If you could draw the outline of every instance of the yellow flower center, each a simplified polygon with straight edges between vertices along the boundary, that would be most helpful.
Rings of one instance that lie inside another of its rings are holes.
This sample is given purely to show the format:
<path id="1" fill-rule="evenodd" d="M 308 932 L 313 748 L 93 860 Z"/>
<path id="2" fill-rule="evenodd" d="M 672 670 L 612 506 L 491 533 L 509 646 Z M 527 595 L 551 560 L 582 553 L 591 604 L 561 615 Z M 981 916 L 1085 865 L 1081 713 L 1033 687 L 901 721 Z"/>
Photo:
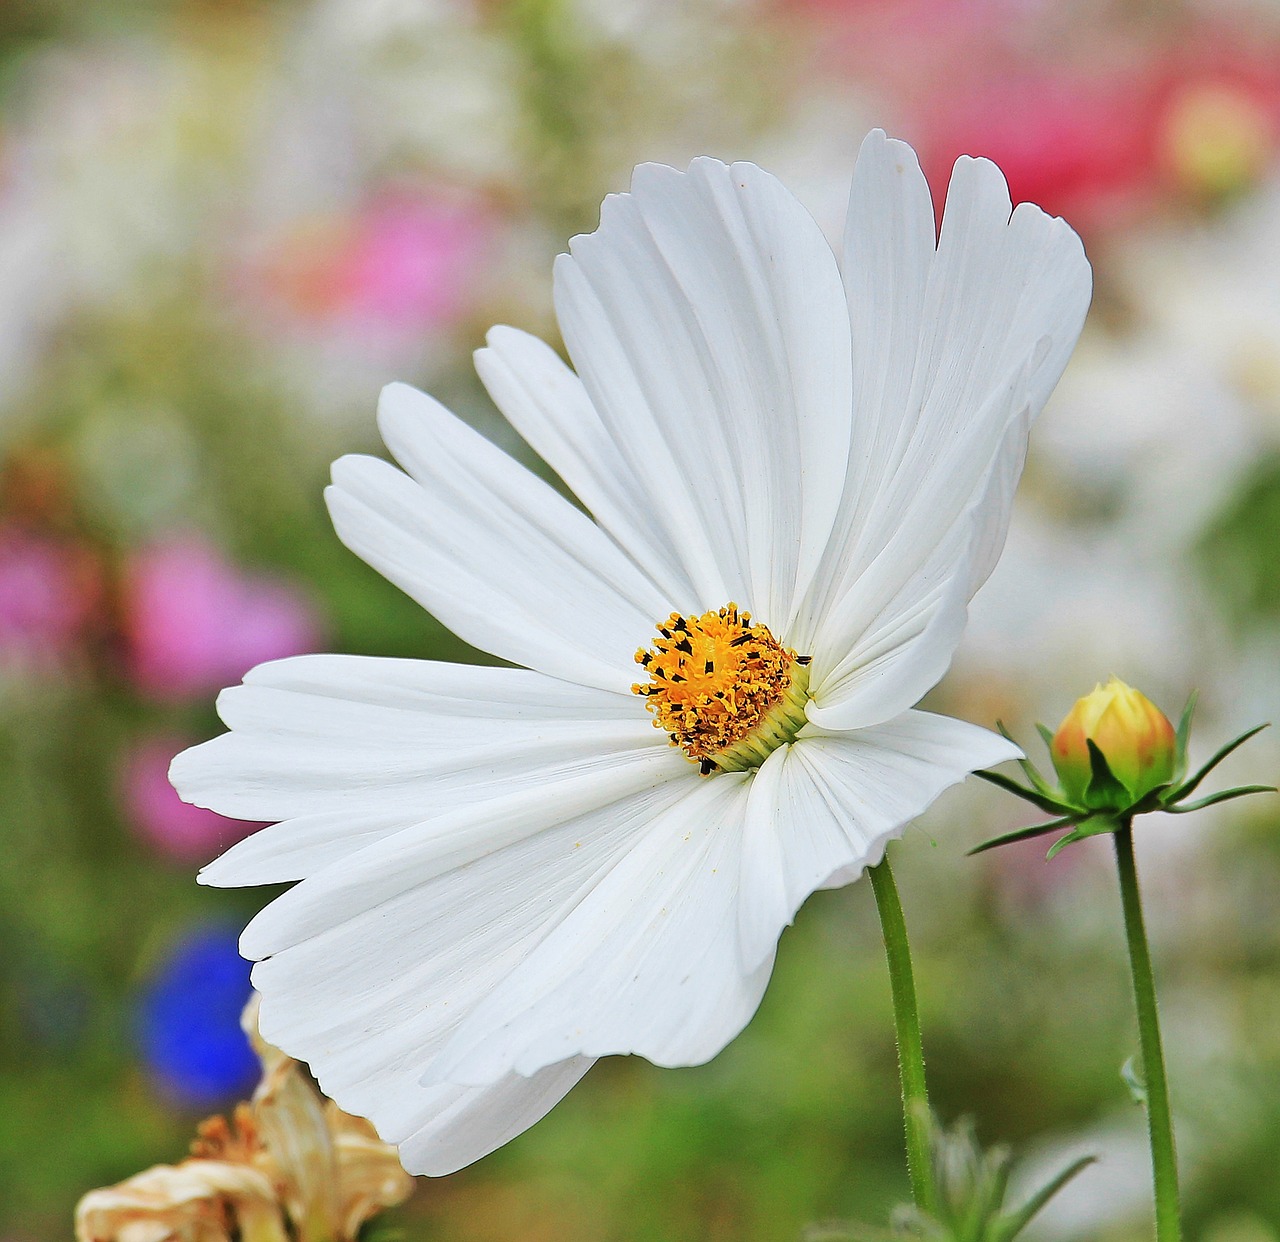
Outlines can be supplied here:
<path id="1" fill-rule="evenodd" d="M 632 690 L 645 698 L 656 727 L 661 728 L 708 774 L 716 770 L 737 771 L 757 766 L 774 750 L 793 739 L 805 721 L 809 660 L 782 646 L 765 625 L 752 624 L 751 617 L 732 604 L 693 618 L 674 613 L 656 629 L 658 636 L 652 648 L 638 650 L 635 659 L 648 672 L 649 682 L 632 685 Z"/>

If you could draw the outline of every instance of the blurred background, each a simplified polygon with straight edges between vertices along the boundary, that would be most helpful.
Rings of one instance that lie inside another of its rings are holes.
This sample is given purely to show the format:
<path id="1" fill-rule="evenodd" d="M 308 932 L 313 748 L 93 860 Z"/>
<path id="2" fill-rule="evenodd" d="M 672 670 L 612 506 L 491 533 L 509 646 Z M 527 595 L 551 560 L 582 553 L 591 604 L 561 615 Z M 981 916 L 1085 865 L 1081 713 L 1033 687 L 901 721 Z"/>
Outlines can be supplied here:
<path id="1" fill-rule="evenodd" d="M 213 694 L 258 661 L 312 649 L 470 659 L 467 649 L 338 545 L 321 506 L 329 460 L 343 451 L 379 451 L 371 415 L 383 381 L 411 380 L 527 460 L 478 387 L 469 359 L 491 322 L 509 322 L 554 339 L 549 263 L 642 159 L 753 158 L 789 183 L 834 238 L 858 141 L 875 124 L 914 143 L 939 195 L 957 153 L 995 157 L 1020 198 L 1066 216 L 1085 237 L 1098 289 L 1081 347 L 1037 432 L 1006 557 L 974 605 L 965 646 L 932 705 L 985 724 L 1001 717 L 1024 739 L 1114 672 L 1175 713 L 1194 686 L 1202 695 L 1193 759 L 1280 709 L 1280 6 L 1272 0 L 1100 3 L 1030 0 L 184 0 L 4 0 L 0 5 L 0 1240 L 67 1239 L 79 1195 L 184 1153 L 195 1123 L 250 1091 L 257 1065 L 236 1025 L 249 974 L 234 952 L 236 930 L 268 895 L 198 889 L 195 868 L 252 828 L 179 804 L 164 778 L 172 753 L 217 731 Z M 906 1194 L 887 983 L 868 886 L 814 898 L 787 934 L 761 1015 L 727 1052 L 702 1069 L 663 1072 L 631 1059 L 602 1064 L 544 1123 L 477 1167 L 431 1183 L 373 1228 L 411 1242 L 790 1240 L 815 1219 L 880 1220 Z M 913 934 L 937 1108 L 1026 1153 L 1032 1174 L 1085 1150 L 1103 1157 L 1043 1216 L 1038 1238 L 1120 1241 L 1150 1236 L 1144 1125 L 1119 1072 L 1136 1047 L 1113 870 L 1105 841 L 1085 843 L 1046 866 L 1041 843 L 966 860 L 975 842 L 1026 821 L 1018 803 L 966 785 L 909 832 L 895 861 Z M 1212 1242 L 1280 1240 L 1280 799 L 1257 798 L 1177 821 L 1151 816 L 1138 832 L 1182 1146 L 1190 1237 Z M 1275 780 L 1280 752 L 1265 733 L 1223 768 L 1220 784 Z"/>

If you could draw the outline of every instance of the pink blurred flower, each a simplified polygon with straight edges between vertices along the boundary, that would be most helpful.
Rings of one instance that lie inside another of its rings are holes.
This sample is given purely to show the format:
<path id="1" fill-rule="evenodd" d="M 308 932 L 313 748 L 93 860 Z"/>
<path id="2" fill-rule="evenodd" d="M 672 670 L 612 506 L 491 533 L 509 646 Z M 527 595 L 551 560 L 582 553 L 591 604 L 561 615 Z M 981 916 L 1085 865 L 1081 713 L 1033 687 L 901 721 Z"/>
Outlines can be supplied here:
<path id="1" fill-rule="evenodd" d="M 397 192 L 384 195 L 349 219 L 311 221 L 280 246 L 263 266 L 263 275 L 271 295 L 296 317 L 332 328 L 413 334 L 447 327 L 466 312 L 473 300 L 474 274 L 492 234 L 488 211 L 476 204 Z"/>
<path id="2" fill-rule="evenodd" d="M 1260 55 L 1207 29 L 1183 41 L 1170 52 L 1155 52 L 1142 63 L 1102 75 L 1032 66 L 985 80 L 963 93 L 949 88 L 924 110 L 929 138 L 924 164 L 934 184 L 945 184 L 952 163 L 959 154 L 985 155 L 995 160 L 1006 174 L 1014 201 L 1033 201 L 1085 231 L 1125 224 L 1173 195 L 1212 199 L 1255 184 L 1273 163 L 1280 136 L 1280 51 L 1272 42 Z"/>
<path id="3" fill-rule="evenodd" d="M 68 657 L 101 607 L 101 579 L 94 560 L 87 552 L 68 542 L 11 526 L 0 529 L 0 663 L 13 665 L 57 663 Z"/>
<path id="4" fill-rule="evenodd" d="M 189 537 L 167 541 L 138 554 L 125 575 L 123 607 L 129 669 L 138 686 L 155 697 L 170 699 L 205 694 L 238 680 L 255 664 L 316 649 L 319 627 L 313 608 L 296 590 L 273 578 L 243 573 L 199 538 Z"/>
<path id="5" fill-rule="evenodd" d="M 400 196 L 376 203 L 362 218 L 345 264 L 352 313 L 377 318 L 396 325 L 419 327 L 436 326 L 453 321 L 467 301 L 471 273 L 487 237 L 487 223 L 473 208 Z"/>
<path id="6" fill-rule="evenodd" d="M 892 128 L 910 127 L 919 102 L 928 100 L 938 90 L 964 93 L 973 84 L 990 79 L 1010 58 L 1010 48 L 1022 48 L 1036 21 L 1035 10 L 1019 0 L 900 0 L 888 5 L 880 0 L 773 0 L 785 28 L 790 29 L 796 16 L 812 27 L 812 54 L 819 68 L 857 85 L 860 94 L 869 90 L 876 99 L 877 115 Z"/>
<path id="7" fill-rule="evenodd" d="M 951 92 L 928 107 L 926 169 L 934 186 L 945 186 L 954 160 L 962 153 L 990 157 L 1006 174 L 1013 202 L 1032 201 L 1054 214 L 1068 216 L 1077 229 L 1090 230 L 1123 222 L 1150 199 L 1158 171 L 1151 145 L 1151 81 L 1133 73 L 1100 78 L 1068 73 L 1051 73 L 1041 69 L 988 79 L 960 98 Z"/>
<path id="8" fill-rule="evenodd" d="M 189 739 L 158 737 L 143 740 L 124 755 L 120 773 L 120 797 L 129 823 L 138 835 L 166 857 L 182 863 L 205 863 L 257 828 L 259 824 L 229 819 L 208 810 L 183 802 L 169 783 L 168 768 L 173 756 L 191 744 Z"/>
<path id="9" fill-rule="evenodd" d="M 822 31 L 814 50 L 820 64 L 879 96 L 879 110 L 914 135 L 932 184 L 944 187 L 957 155 L 987 155 L 1005 171 L 1014 201 L 1033 201 L 1085 232 L 1115 229 L 1177 199 L 1214 201 L 1257 183 L 1272 167 L 1280 140 L 1280 44 L 1273 30 L 1238 19 L 1191 19 L 1173 10 L 1148 26 L 1112 20 L 1094 28 L 1066 23 L 1052 6 L 1019 4 L 1016 0 L 907 0 L 891 6 L 864 0 L 778 0 L 781 10 L 800 11 Z"/>

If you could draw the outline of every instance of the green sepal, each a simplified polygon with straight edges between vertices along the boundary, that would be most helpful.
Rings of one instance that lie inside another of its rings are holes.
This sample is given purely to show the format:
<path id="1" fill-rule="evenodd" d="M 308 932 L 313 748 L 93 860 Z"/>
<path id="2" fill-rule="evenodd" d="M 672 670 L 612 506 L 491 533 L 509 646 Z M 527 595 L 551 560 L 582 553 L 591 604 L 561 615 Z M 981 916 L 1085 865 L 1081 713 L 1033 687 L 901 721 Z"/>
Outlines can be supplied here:
<path id="1" fill-rule="evenodd" d="M 1188 749 L 1192 720 L 1198 700 L 1198 691 L 1192 690 L 1182 712 L 1176 731 L 1175 766 L 1175 780 L 1181 781 L 1186 773 Z"/>
<path id="2" fill-rule="evenodd" d="M 1257 785 L 1231 789 L 1207 796 L 1194 802 L 1166 806 L 1163 809 L 1170 813 L 1179 814 L 1197 811 L 1216 804 L 1252 794 L 1271 792 L 1279 792 L 1276 787 Z"/>
<path id="3" fill-rule="evenodd" d="M 1121 808 L 1120 813 L 1130 817 L 1154 811 L 1166 809 L 1165 804 L 1167 792 L 1173 787 L 1172 783 L 1166 783 L 1154 787 L 1129 807 Z"/>
<path id="4" fill-rule="evenodd" d="M 1162 803 L 1164 809 L 1171 809 L 1171 804 L 1181 801 L 1193 791 L 1213 769 L 1226 759 L 1229 755 L 1251 738 L 1269 726 L 1269 723 L 1263 723 L 1245 732 L 1223 746 L 1189 780 L 1166 793 L 1163 798 Z"/>
<path id="5" fill-rule="evenodd" d="M 998 1224 L 992 1235 L 992 1242 L 1012 1242 L 1051 1199 L 1083 1170 L 1096 1162 L 1096 1157 L 1086 1156 L 1075 1161 L 1054 1178 L 1038 1192 L 1018 1211 Z"/>
<path id="6" fill-rule="evenodd" d="M 1054 792 L 1053 788 L 1029 758 L 1025 756 L 1016 760 L 1024 774 L 1036 792 L 1047 798 L 1052 798 Z M 1002 721 L 997 720 L 996 728 L 1000 735 L 1014 745 L 1018 744 L 1007 729 Z"/>
<path id="7" fill-rule="evenodd" d="M 1068 845 L 1086 839 L 1085 835 L 1076 830 L 1059 839 L 1051 846 L 1046 855 L 1046 862 L 1050 861 Z"/>
<path id="8" fill-rule="evenodd" d="M 1044 823 L 1012 831 L 989 840 L 967 851 L 967 855 L 972 856 L 997 847 L 1037 837 L 1076 822 L 1073 817 L 1063 817 Z"/>
<path id="9" fill-rule="evenodd" d="M 1052 761 L 1052 746 L 1054 734 L 1047 726 L 1042 723 L 1037 722 L 1035 727 L 1043 741 L 1047 751 L 1049 752 Z"/>
<path id="10" fill-rule="evenodd" d="M 1113 833 L 1120 827 L 1120 820 L 1109 814 L 1097 814 L 1077 821 L 1074 830 L 1054 843 L 1046 855 L 1046 861 L 1051 860 L 1068 845 L 1088 838 L 1092 836 Z"/>
<path id="11" fill-rule="evenodd" d="M 1066 803 L 1019 784 L 1011 778 L 990 770 L 978 770 L 974 775 L 1024 799 L 1047 813 L 1057 816 L 1076 814 L 1076 809 Z"/>
<path id="12" fill-rule="evenodd" d="M 1127 815 L 1127 811 L 1116 814 L 1106 813 L 1098 813 L 1080 821 L 1077 826 L 1077 830 L 1082 837 L 1108 834 L 1118 831 Z"/>
<path id="13" fill-rule="evenodd" d="M 1133 801 L 1131 792 L 1114 776 L 1104 755 L 1091 738 L 1087 738 L 1086 743 L 1090 757 L 1091 775 L 1084 797 L 1085 805 L 1096 810 L 1110 809 L 1118 811 Z"/>

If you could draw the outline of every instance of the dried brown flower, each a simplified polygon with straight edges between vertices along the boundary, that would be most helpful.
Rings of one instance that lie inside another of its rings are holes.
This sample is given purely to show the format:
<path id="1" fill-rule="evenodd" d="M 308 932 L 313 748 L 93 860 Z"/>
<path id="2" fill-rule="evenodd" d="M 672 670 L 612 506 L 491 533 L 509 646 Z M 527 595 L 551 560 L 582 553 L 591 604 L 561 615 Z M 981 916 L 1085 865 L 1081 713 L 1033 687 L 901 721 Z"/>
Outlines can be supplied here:
<path id="1" fill-rule="evenodd" d="M 78 1242 L 353 1242 L 362 1224 L 383 1209 L 403 1202 L 413 1190 L 413 1180 L 401 1167 L 395 1149 L 379 1140 L 368 1122 L 348 1115 L 321 1096 L 303 1067 L 259 1038 L 256 997 L 246 1009 L 243 1023 L 263 1064 L 263 1077 L 250 1102 L 238 1104 L 230 1119 L 217 1115 L 200 1124 L 189 1158 L 178 1165 L 153 1167 L 113 1187 L 90 1191 L 77 1206 L 75 1224 Z"/>

